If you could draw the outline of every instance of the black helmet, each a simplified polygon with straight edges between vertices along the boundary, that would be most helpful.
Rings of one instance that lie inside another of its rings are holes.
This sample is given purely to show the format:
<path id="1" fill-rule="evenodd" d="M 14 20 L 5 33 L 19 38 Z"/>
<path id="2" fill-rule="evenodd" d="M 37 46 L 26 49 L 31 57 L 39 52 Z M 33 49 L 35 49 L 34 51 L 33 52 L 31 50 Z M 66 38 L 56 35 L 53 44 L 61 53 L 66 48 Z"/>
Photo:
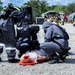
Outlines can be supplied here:
<path id="1" fill-rule="evenodd" d="M 14 23 L 16 23 L 21 20 L 20 19 L 21 12 L 17 10 L 16 10 L 12 12 L 9 17 L 13 19 L 14 21 Z"/>
<path id="2" fill-rule="evenodd" d="M 8 7 L 12 7 L 13 5 L 14 4 L 10 3 L 9 2 Z"/>
<path id="3" fill-rule="evenodd" d="M 13 16 L 18 17 L 21 15 L 21 12 L 17 10 L 13 11 L 10 15 L 10 17 L 15 17 Z"/>

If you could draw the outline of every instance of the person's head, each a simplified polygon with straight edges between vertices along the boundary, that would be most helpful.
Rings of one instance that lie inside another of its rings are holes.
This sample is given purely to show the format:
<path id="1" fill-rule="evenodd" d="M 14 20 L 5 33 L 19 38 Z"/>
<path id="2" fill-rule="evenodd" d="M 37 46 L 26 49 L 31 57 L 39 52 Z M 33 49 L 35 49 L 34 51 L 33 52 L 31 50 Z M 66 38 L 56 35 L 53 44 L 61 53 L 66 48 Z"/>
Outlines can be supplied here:
<path id="1" fill-rule="evenodd" d="M 47 21 L 49 22 L 53 22 L 53 17 L 50 15 L 47 16 Z"/>
<path id="2" fill-rule="evenodd" d="M 37 34 L 38 33 L 40 29 L 39 26 L 30 26 L 31 32 L 31 34 Z"/>
<path id="3" fill-rule="evenodd" d="M 44 32 L 46 33 L 47 30 L 50 26 L 55 25 L 59 25 L 59 24 L 56 19 L 55 23 L 52 19 L 50 22 L 50 19 L 46 19 L 48 20 L 44 22 L 43 25 Z"/>
<path id="4" fill-rule="evenodd" d="M 53 23 L 48 21 L 46 21 L 43 23 L 43 27 L 45 34 L 47 30 L 52 24 L 53 26 Z"/>
<path id="5" fill-rule="evenodd" d="M 10 3 L 9 2 L 8 7 L 13 7 L 13 5 L 14 4 Z"/>

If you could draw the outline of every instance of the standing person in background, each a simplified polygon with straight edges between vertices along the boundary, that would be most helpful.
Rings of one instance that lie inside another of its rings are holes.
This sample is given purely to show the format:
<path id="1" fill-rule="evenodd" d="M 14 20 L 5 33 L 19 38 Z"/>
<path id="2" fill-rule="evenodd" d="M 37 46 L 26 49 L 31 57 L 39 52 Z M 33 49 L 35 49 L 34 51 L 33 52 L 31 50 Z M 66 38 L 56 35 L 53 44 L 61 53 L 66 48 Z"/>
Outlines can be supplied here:
<path id="1" fill-rule="evenodd" d="M 64 22 L 67 22 L 67 17 L 65 13 L 64 16 Z"/>
<path id="2" fill-rule="evenodd" d="M 62 16 L 61 19 L 62 25 L 64 25 L 64 16 Z"/>

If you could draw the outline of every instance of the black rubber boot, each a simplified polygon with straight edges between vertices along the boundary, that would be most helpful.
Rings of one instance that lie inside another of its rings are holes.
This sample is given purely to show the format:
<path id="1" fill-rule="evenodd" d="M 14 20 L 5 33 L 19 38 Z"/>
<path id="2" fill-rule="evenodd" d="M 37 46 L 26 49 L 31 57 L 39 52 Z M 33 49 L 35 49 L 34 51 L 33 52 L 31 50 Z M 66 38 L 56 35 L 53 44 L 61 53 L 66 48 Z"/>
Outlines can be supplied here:
<path id="1" fill-rule="evenodd" d="M 55 54 L 52 59 L 47 63 L 51 64 L 58 63 L 62 63 L 64 61 L 60 58 L 61 57 Z"/>
<path id="2" fill-rule="evenodd" d="M 63 61 L 61 59 L 54 57 L 56 58 L 54 58 L 47 63 L 51 64 L 58 63 L 62 63 Z"/>
<path id="3" fill-rule="evenodd" d="M 8 62 L 13 63 L 18 62 L 17 58 L 16 60 L 15 58 L 16 54 L 16 50 L 14 49 L 15 50 L 11 49 L 10 50 L 6 50 L 8 61 Z"/>
<path id="4" fill-rule="evenodd" d="M 0 63 L 2 60 L 0 56 L 0 58 Z"/>
<path id="5" fill-rule="evenodd" d="M 0 55 L 3 51 L 3 46 L 0 46 Z"/>
<path id="6" fill-rule="evenodd" d="M 2 54 L 3 50 L 3 46 L 0 46 L 0 55 Z M 0 58 L 0 63 L 2 61 L 1 56 Z"/>

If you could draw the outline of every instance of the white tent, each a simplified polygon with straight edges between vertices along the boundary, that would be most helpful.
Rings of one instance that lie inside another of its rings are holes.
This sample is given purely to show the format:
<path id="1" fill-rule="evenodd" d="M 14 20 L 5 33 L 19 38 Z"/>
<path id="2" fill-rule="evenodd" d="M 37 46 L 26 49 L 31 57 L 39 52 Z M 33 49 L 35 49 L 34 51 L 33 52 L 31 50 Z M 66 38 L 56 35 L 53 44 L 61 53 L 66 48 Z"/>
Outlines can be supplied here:
<path id="1" fill-rule="evenodd" d="M 73 13 L 68 16 L 68 20 L 73 20 L 73 18 L 75 14 L 75 12 Z"/>
<path id="2" fill-rule="evenodd" d="M 46 15 L 49 13 L 57 13 L 55 12 L 51 10 L 52 11 L 48 11 L 40 15 L 44 18 L 45 16 Z"/>

